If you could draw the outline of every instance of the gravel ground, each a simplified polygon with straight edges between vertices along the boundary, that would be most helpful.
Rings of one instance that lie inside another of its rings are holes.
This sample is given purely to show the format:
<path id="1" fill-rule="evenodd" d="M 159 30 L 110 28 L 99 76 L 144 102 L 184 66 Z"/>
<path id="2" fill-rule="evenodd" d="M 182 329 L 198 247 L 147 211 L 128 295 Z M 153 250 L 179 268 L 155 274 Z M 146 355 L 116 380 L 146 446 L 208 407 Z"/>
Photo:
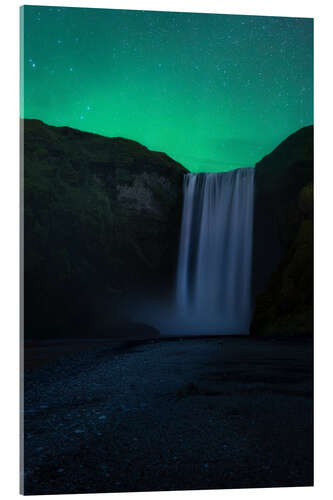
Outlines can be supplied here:
<path id="1" fill-rule="evenodd" d="M 25 371 L 24 440 L 24 491 L 25 495 L 46 494 L 234 488 L 289 486 L 309 486 L 313 484 L 313 415 L 312 342 L 306 339 L 258 340 L 246 337 L 224 337 L 219 338 L 167 340 L 119 346 L 101 345 L 74 355 L 66 355 L 56 362 Z"/>

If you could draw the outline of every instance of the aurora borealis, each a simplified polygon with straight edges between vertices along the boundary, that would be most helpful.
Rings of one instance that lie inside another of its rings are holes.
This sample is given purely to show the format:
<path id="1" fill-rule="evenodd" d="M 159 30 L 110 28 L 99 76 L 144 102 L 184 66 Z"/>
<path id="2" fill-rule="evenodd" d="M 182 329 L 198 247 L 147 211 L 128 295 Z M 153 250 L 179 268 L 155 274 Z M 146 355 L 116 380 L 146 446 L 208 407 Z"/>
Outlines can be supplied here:
<path id="1" fill-rule="evenodd" d="M 50 125 L 67 126 L 112 137 L 121 136 L 138 141 L 151 149 L 163 151 L 192 171 L 221 171 L 253 165 L 291 133 L 302 127 L 313 123 L 313 19 L 133 11 L 99 9 L 26 6 L 21 9 L 22 29 L 22 83 L 21 115 L 27 118 L 37 118 Z"/>

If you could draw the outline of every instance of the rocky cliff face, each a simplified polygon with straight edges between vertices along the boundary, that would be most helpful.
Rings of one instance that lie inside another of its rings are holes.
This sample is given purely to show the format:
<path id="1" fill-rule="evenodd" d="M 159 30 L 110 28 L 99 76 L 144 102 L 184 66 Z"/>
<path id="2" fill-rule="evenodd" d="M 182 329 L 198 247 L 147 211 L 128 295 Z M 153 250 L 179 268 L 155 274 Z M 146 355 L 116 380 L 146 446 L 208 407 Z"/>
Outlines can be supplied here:
<path id="1" fill-rule="evenodd" d="M 253 292 L 255 304 L 251 332 L 255 334 L 268 335 L 286 334 L 291 335 L 308 334 L 313 332 L 313 126 L 301 129 L 287 138 L 269 155 L 265 157 L 256 165 L 255 186 L 254 235 L 253 258 Z"/>
<path id="2" fill-rule="evenodd" d="M 181 216 L 183 174 L 186 169 L 163 153 L 151 151 L 137 142 L 121 138 L 108 138 L 64 127 L 51 127 L 37 120 L 23 120 L 24 164 L 25 328 L 25 338 L 76 335 L 80 336 L 87 330 L 107 329 L 109 324 L 122 319 L 124 312 L 119 309 L 125 299 L 135 293 L 144 293 L 148 289 L 155 293 L 166 293 L 171 287 L 176 264 Z"/>

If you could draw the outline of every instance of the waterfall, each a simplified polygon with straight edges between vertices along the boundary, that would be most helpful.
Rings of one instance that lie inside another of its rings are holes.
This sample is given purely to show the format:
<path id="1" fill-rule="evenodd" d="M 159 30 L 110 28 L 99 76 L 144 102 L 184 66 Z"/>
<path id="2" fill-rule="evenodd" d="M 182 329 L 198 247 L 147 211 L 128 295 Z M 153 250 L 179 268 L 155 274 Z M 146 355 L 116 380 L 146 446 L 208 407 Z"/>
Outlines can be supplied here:
<path id="1" fill-rule="evenodd" d="M 251 316 L 251 280 L 254 180 L 255 168 L 244 168 L 222 173 L 186 174 L 184 180 L 184 199 L 177 276 L 176 297 L 178 333 L 187 334 L 241 334 L 248 333 Z"/>

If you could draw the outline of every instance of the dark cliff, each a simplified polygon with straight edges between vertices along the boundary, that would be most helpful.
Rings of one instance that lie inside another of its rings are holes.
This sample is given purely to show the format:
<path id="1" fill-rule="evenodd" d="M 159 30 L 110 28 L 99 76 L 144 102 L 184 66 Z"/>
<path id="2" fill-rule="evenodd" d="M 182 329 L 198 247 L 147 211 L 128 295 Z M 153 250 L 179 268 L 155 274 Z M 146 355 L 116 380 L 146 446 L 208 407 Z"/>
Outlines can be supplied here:
<path id="1" fill-rule="evenodd" d="M 286 334 L 291 335 L 308 334 L 313 332 L 313 125 L 301 129 L 287 138 L 273 152 L 262 159 L 255 167 L 254 241 L 253 246 L 253 281 L 254 313 L 251 329 L 253 334 L 271 335 Z"/>
<path id="2" fill-rule="evenodd" d="M 171 288 L 176 264 L 181 215 L 183 173 L 187 170 L 165 154 L 151 151 L 137 142 L 121 138 L 109 138 L 64 127 L 49 126 L 38 120 L 22 120 L 22 137 L 24 141 L 24 247 L 25 337 L 52 337 L 88 334 L 93 335 L 127 316 L 120 306 L 133 294 L 144 294 L 147 289 L 155 293 L 166 294 Z"/>

